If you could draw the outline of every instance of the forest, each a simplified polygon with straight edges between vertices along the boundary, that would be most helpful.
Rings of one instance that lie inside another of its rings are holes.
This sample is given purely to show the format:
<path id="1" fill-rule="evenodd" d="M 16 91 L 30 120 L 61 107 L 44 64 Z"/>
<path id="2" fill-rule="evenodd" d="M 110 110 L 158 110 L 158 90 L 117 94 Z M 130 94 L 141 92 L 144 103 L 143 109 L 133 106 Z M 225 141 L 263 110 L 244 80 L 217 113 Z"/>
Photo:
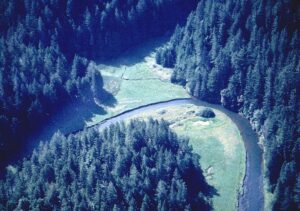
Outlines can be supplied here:
<path id="1" fill-rule="evenodd" d="M 126 49 L 149 38 L 161 35 L 178 23 L 183 21 L 188 14 L 196 6 L 196 0 L 187 2 L 183 0 L 159 0 L 155 1 L 143 0 L 107 0 L 103 1 L 53 0 L 26 0 L 22 1 L 14 0 L 0 1 L 0 159 L 2 163 L 14 156 L 25 144 L 26 136 L 45 122 L 60 107 L 72 101 L 86 101 L 91 96 L 97 97 L 100 103 L 104 101 L 111 95 L 103 90 L 102 75 L 93 66 L 90 61 L 92 59 L 96 61 L 110 58 L 117 55 Z M 167 15 L 169 10 L 175 13 L 171 16 Z"/>
<path id="2" fill-rule="evenodd" d="M 5 180 L 0 182 L 0 210 L 144 210 L 211 210 L 210 198 L 216 191 L 207 184 L 202 172 L 199 162 L 199 156 L 193 152 L 186 139 L 178 138 L 175 133 L 170 130 L 168 122 L 150 119 L 147 121 L 133 120 L 126 125 L 122 122 L 112 125 L 101 132 L 92 128 L 73 135 L 65 136 L 59 132 L 54 135 L 50 142 L 41 143 L 29 158 L 25 159 L 18 165 L 8 167 Z"/>
<path id="3" fill-rule="evenodd" d="M 94 103 L 94 99 L 103 104 L 113 95 L 104 89 L 104 78 L 96 67 L 96 63 L 111 60 L 127 50 L 150 39 L 172 33 L 168 42 L 157 51 L 155 61 L 165 67 L 172 68 L 171 82 L 184 86 L 191 96 L 209 102 L 219 104 L 246 117 L 259 136 L 264 150 L 264 170 L 268 191 L 274 195 L 272 210 L 300 210 L 300 0 L 226 0 L 207 1 L 203 0 L 59 0 L 0 0 L 0 173 L 4 172 L 4 166 L 19 153 L 25 145 L 28 136 L 41 128 L 58 109 L 72 102 Z M 159 122 L 151 119 L 146 122 L 134 120 L 127 125 L 121 123 L 113 125 L 101 132 L 94 129 L 87 129 L 76 134 L 66 135 L 57 132 L 50 141 L 43 143 L 22 161 L 7 167 L 5 179 L 0 181 L 0 210 L 175 210 L 208 210 L 212 208 L 211 199 L 216 192 L 207 184 L 199 163 L 199 156 L 194 154 L 187 140 L 176 136 L 165 121 Z M 196 115 L 209 118 L 216 115 L 207 110 Z"/>
<path id="4" fill-rule="evenodd" d="M 269 184 L 269 191 L 275 194 L 275 200 L 273 204 L 273 210 L 300 210 L 300 61 L 300 2 L 296 0 L 285 1 L 259 0 L 246 0 L 242 1 L 200 1 L 195 11 L 190 14 L 185 25 L 177 27 L 169 42 L 159 50 L 156 56 L 156 61 L 166 67 L 173 67 L 172 82 L 184 85 L 190 94 L 200 99 L 215 103 L 220 103 L 226 108 L 240 113 L 249 119 L 253 127 L 263 140 L 264 154 L 266 161 L 266 174 Z"/>

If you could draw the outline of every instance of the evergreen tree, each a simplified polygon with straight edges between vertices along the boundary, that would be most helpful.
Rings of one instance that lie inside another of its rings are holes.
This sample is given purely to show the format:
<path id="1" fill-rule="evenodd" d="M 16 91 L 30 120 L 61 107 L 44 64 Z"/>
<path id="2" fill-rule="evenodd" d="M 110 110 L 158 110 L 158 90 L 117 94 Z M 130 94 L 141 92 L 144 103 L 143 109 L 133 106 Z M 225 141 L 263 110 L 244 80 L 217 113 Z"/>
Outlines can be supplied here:
<path id="1" fill-rule="evenodd" d="M 209 199 L 211 195 L 208 190 L 204 177 L 197 178 L 191 187 L 187 179 L 182 179 L 187 172 L 193 172 L 197 175 L 202 175 L 202 171 L 186 141 L 179 139 L 166 125 L 166 121 L 159 122 L 151 119 L 147 122 L 133 120 L 126 126 L 122 124 L 113 125 L 101 131 L 91 128 L 76 134 L 72 134 L 66 137 L 59 133 L 53 136 L 51 140 L 42 144 L 32 153 L 31 157 L 16 165 L 9 168 L 5 180 L 0 181 L 0 208 L 14 210 L 14 209 L 63 210 L 127 210 L 178 209 L 182 210 L 190 205 L 192 209 L 201 207 L 205 210 L 210 210 L 208 200 L 194 200 L 193 192 L 197 194 L 205 194 Z M 140 135 L 146 146 L 133 151 L 131 145 L 117 140 L 124 139 L 129 139 L 137 137 L 131 133 Z M 161 166 L 168 175 L 161 175 L 155 168 L 155 161 L 163 157 Z M 124 167 L 121 174 L 116 173 L 116 166 L 120 165 L 120 161 L 124 161 Z M 124 159 L 119 160 L 114 158 L 116 153 L 123 153 Z M 191 164 L 182 169 L 182 162 Z M 96 153 L 96 149 L 102 149 Z M 161 140 L 163 136 L 165 141 Z M 199 187 L 196 191 L 195 187 Z"/>
<path id="2" fill-rule="evenodd" d="M 225 107 L 233 111 L 241 113 L 248 118 L 259 135 L 263 134 L 267 165 L 266 174 L 270 183 L 270 189 L 275 195 L 275 209 L 296 209 L 293 204 L 294 193 L 293 189 L 294 183 L 286 188 L 282 183 L 285 174 L 284 165 L 296 159 L 291 152 L 295 146 L 300 134 L 296 126 L 298 123 L 295 112 L 298 112 L 300 104 L 299 99 L 300 88 L 299 67 L 299 21 L 296 16 L 300 3 L 293 0 L 276 2 L 269 0 L 265 1 L 243 1 L 238 3 L 233 1 L 200 1 L 195 11 L 190 14 L 185 25 L 175 31 L 168 43 L 157 51 L 157 63 L 167 66 L 164 62 L 172 52 L 175 56 L 174 70 L 171 77 L 171 82 L 185 86 L 190 94 L 200 99 L 215 103 L 220 103 Z M 290 11 L 285 16 L 281 15 L 286 10 Z"/>

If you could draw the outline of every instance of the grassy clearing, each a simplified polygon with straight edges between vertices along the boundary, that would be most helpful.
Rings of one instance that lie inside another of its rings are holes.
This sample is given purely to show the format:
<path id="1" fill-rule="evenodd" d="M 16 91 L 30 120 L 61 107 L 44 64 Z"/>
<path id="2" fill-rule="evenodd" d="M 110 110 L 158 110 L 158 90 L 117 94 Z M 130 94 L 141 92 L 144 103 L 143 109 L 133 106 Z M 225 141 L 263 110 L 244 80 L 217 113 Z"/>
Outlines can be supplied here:
<path id="1" fill-rule="evenodd" d="M 199 110 L 199 107 L 187 104 L 185 105 L 168 107 L 167 109 L 160 109 L 140 115 L 141 119 L 151 116 L 155 118 L 163 118 L 171 122 L 171 126 L 179 135 L 188 136 L 195 152 L 201 155 L 200 162 L 208 182 L 217 189 L 219 195 L 214 197 L 213 202 L 215 210 L 235 210 L 237 196 L 237 192 L 244 174 L 245 166 L 245 150 L 237 128 L 226 115 L 215 110 L 216 118 L 209 120 L 198 117 L 196 117 L 194 112 Z M 113 116 L 126 110 L 134 108 L 146 104 L 178 98 L 189 97 L 184 88 L 170 83 L 169 81 L 171 73 L 170 69 L 163 68 L 155 63 L 154 56 L 155 47 L 160 45 L 150 43 L 149 46 L 144 46 L 126 54 L 118 59 L 107 64 L 98 65 L 99 70 L 103 76 L 105 89 L 114 95 L 116 102 L 113 106 L 105 106 L 101 108 L 97 106 L 85 105 L 71 105 L 70 112 L 66 112 L 65 119 L 70 121 L 59 121 L 64 116 L 58 113 L 58 119 L 54 119 L 53 124 L 53 128 L 59 128 L 66 133 L 73 130 L 68 129 L 70 125 L 76 129 L 82 128 L 83 124 L 92 125 L 97 123 L 106 118 Z"/>
<path id="2" fill-rule="evenodd" d="M 152 112 L 146 112 L 132 118 L 147 118 L 150 116 L 158 119 L 163 118 L 171 122 L 170 127 L 179 135 L 190 137 L 190 143 L 193 147 L 194 152 L 198 153 L 201 157 L 200 162 L 206 178 L 209 183 L 217 189 L 218 195 L 213 198 L 213 205 L 215 210 L 235 210 L 237 201 L 238 191 L 245 172 L 245 149 L 237 127 L 226 115 L 216 110 L 214 110 L 216 117 L 212 119 L 206 119 L 196 116 L 195 114 L 200 108 L 190 104 L 175 106 L 171 106 L 166 109 L 158 109 Z"/>
<path id="3" fill-rule="evenodd" d="M 272 193 L 269 191 L 268 191 L 270 187 L 269 188 L 269 183 L 267 178 L 265 176 L 263 180 L 264 190 L 263 188 L 264 192 L 264 210 L 267 211 L 272 210 L 272 206 L 274 199 L 274 193 Z M 263 155 L 263 168 L 264 170 L 263 175 L 266 175 L 265 169 L 267 168 L 266 165 L 266 161 Z"/>
<path id="4" fill-rule="evenodd" d="M 106 64 L 98 64 L 97 66 L 103 77 L 105 89 L 114 96 L 116 102 L 107 102 L 106 106 L 100 106 L 93 102 L 87 104 L 75 102 L 72 102 L 51 116 L 48 124 L 39 132 L 29 139 L 33 140 L 49 140 L 55 131 L 59 130 L 66 134 L 100 122 L 102 120 L 113 116 L 127 110 L 147 104 L 176 98 L 189 97 L 184 88 L 170 83 L 171 70 L 155 64 L 154 53 L 157 48 L 167 41 L 163 39 L 157 39 L 144 44 L 141 46 L 130 50 L 120 57 Z"/>
<path id="5" fill-rule="evenodd" d="M 106 114 L 96 114 L 85 123 L 89 126 L 95 124 L 108 117 L 110 117 L 129 109 L 156 102 L 169 100 L 179 98 L 189 97 L 184 88 L 181 86 L 170 83 L 171 70 L 160 66 L 155 63 L 154 55 L 155 47 L 153 50 L 143 54 L 139 54 L 139 49 L 137 49 L 137 55 L 141 55 L 141 58 L 132 58 L 132 55 L 126 55 L 111 63 L 113 64 L 99 65 L 98 68 L 102 75 L 104 80 L 104 88 L 109 92 L 113 94 L 116 101 L 115 106 L 108 106 L 104 107 Z"/>

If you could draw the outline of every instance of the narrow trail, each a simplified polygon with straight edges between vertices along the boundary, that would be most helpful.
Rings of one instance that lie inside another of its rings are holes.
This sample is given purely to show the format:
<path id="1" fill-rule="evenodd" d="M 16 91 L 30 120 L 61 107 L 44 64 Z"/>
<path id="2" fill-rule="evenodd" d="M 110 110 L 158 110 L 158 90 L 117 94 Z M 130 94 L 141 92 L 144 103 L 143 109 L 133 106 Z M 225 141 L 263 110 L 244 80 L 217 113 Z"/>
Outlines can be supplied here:
<path id="1" fill-rule="evenodd" d="M 158 80 L 162 82 L 167 82 L 169 81 L 165 81 L 159 78 L 152 77 L 154 78 L 122 78 L 122 80 L 132 81 L 136 81 L 151 80 Z"/>
<path id="2" fill-rule="evenodd" d="M 158 80 L 162 82 L 169 83 L 169 82 L 168 80 L 164 80 L 159 77 L 155 77 L 141 78 L 127 78 L 123 76 L 126 74 L 127 69 L 125 68 L 120 78 L 121 80 L 132 81 L 137 81 L 152 80 Z"/>

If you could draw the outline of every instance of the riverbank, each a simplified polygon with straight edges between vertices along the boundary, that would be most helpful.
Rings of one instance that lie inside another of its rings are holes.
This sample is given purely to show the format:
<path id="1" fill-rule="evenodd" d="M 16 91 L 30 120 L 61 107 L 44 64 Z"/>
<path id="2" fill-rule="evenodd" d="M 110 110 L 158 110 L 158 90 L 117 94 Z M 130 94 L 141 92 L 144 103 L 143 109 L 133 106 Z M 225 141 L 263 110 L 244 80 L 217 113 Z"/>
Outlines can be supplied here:
<path id="1" fill-rule="evenodd" d="M 155 109 L 137 114 L 128 119 L 126 122 L 132 118 L 137 119 L 146 120 L 149 118 L 157 119 L 158 120 L 163 119 L 169 122 L 169 126 L 179 137 L 187 137 L 189 140 L 189 145 L 193 148 L 193 152 L 200 155 L 199 163 L 203 171 L 203 173 L 209 185 L 213 186 L 216 190 L 216 195 L 213 196 L 212 201 L 213 210 L 224 210 L 224 206 L 228 210 L 235 210 L 237 205 L 237 200 L 239 191 L 245 172 L 245 148 L 237 126 L 232 121 L 226 114 L 217 110 L 213 109 L 215 116 L 214 118 L 204 118 L 198 115 L 198 112 L 204 108 L 204 107 L 188 103 L 184 104 L 176 105 Z"/>
<path id="2" fill-rule="evenodd" d="M 112 62 L 98 66 L 99 70 L 103 75 L 105 88 L 113 94 L 115 102 L 107 105 L 100 106 L 94 103 L 88 104 L 71 104 L 58 112 L 52 117 L 48 124 L 44 126 L 43 130 L 38 133 L 33 135 L 32 140 L 37 144 L 41 141 L 48 141 L 54 133 L 59 130 L 64 134 L 75 133 L 89 127 L 96 127 L 103 128 L 115 122 L 124 120 L 140 113 L 174 105 L 192 104 L 214 108 L 227 115 L 237 126 L 244 141 L 245 148 L 247 152 L 246 173 L 244 180 L 243 194 L 240 195 L 238 202 L 240 210 L 260 210 L 263 205 L 262 182 L 261 164 L 262 160 L 262 153 L 257 144 L 258 142 L 257 137 L 251 126 L 247 120 L 235 113 L 228 111 L 220 105 L 214 105 L 195 99 L 191 99 L 184 88 L 178 85 L 171 84 L 169 80 L 170 74 L 170 70 L 164 69 L 153 62 L 155 49 L 161 45 L 161 41 L 150 43 L 137 49 L 130 50 L 128 53 Z M 30 146 L 30 151 L 34 148 Z M 161 74 L 166 72 L 169 74 Z"/>
<path id="3" fill-rule="evenodd" d="M 177 99 L 161 102 L 153 103 L 149 105 L 144 105 L 140 107 L 126 111 L 120 114 L 115 117 L 109 118 L 95 125 L 94 127 L 98 127 L 99 129 L 103 129 L 111 124 L 130 118 L 140 113 L 149 111 L 154 109 L 163 108 L 170 106 L 186 104 L 193 104 L 199 106 L 211 107 L 212 108 L 220 111 L 227 115 L 236 125 L 238 128 L 243 140 L 247 155 L 246 167 L 246 171 L 242 187 L 243 190 L 239 196 L 238 201 L 238 210 L 263 210 L 264 206 L 263 182 L 262 167 L 262 151 L 258 144 L 258 138 L 257 134 L 253 131 L 251 126 L 248 120 L 240 115 L 236 113 L 230 111 L 226 109 L 220 105 L 212 104 L 192 98 L 184 98 L 182 99 Z"/>

